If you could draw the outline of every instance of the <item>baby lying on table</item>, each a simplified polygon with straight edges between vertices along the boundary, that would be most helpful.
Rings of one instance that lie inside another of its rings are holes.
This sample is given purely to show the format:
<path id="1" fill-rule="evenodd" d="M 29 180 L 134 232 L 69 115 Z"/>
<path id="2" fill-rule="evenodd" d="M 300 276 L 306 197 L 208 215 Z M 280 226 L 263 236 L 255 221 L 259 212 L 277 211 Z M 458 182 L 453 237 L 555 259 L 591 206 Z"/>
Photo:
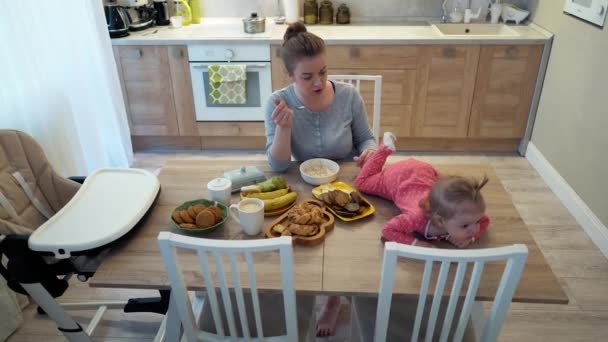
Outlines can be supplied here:
<path id="1" fill-rule="evenodd" d="M 429 241 L 445 240 L 460 248 L 464 248 L 481 237 L 488 229 L 489 219 L 485 214 L 485 202 L 480 191 L 488 180 L 486 176 L 481 182 L 458 176 L 442 176 L 430 164 L 411 158 L 383 168 L 388 156 L 395 151 L 395 138 L 392 133 L 386 132 L 380 147 L 364 165 L 355 182 L 360 191 L 393 201 L 402 213 L 388 221 L 382 231 L 382 241 L 394 241 L 400 243 L 428 247 L 434 247 Z"/>

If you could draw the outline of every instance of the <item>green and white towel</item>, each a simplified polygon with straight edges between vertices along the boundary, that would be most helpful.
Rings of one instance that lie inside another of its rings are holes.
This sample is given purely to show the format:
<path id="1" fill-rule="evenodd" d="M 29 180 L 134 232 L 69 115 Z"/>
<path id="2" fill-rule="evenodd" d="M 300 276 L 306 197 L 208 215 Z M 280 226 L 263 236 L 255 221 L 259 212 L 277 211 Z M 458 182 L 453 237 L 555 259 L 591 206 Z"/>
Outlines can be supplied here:
<path id="1" fill-rule="evenodd" d="M 209 75 L 209 87 L 210 85 L 209 99 L 211 104 L 246 104 L 246 65 L 238 64 L 215 64 L 208 67 Z"/>

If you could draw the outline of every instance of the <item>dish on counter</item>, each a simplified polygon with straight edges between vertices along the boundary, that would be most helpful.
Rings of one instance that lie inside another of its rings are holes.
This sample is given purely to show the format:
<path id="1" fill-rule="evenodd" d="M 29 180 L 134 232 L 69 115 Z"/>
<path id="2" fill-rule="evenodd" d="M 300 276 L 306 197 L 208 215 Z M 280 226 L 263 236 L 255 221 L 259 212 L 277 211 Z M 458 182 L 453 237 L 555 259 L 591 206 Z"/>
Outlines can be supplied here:
<path id="1" fill-rule="evenodd" d="M 271 238 L 283 236 L 292 236 L 293 244 L 298 244 L 310 246 L 316 245 L 320 243 L 324 240 L 326 234 L 333 229 L 335 221 L 333 215 L 327 211 L 325 205 L 319 201 L 315 200 L 308 200 L 298 204 L 282 215 L 270 224 L 265 232 L 266 238 Z"/>
<path id="2" fill-rule="evenodd" d="M 319 185 L 331 182 L 337 178 L 340 168 L 338 164 L 332 160 L 320 158 L 313 158 L 315 159 L 310 159 L 304 162 L 300 165 L 300 172 L 303 179 L 306 182 L 313 185 Z"/>
<path id="3" fill-rule="evenodd" d="M 372 215 L 375 211 L 374 206 L 354 188 L 343 182 L 337 181 L 327 184 L 321 185 L 312 189 L 312 193 L 314 197 L 320 200 L 327 205 L 328 210 L 332 212 L 335 216 L 344 221 L 354 221 Z"/>

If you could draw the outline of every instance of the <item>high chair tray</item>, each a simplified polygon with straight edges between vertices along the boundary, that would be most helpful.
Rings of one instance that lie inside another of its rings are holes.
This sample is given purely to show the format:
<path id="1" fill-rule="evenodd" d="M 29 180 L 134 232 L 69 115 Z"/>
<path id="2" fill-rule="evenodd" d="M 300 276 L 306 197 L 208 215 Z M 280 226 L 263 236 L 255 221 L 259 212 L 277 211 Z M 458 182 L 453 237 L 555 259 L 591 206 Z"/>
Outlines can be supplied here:
<path id="1" fill-rule="evenodd" d="M 147 211 L 153 203 L 160 188 L 160 183 L 155 175 L 147 171 L 139 169 L 128 169 L 104 168 L 96 171 L 87 177 L 83 185 L 69 202 L 31 235 L 28 241 L 30 249 L 37 251 L 54 253 L 56 258 L 68 258 L 72 252 L 83 251 L 100 247 L 115 241 L 131 230 Z"/>

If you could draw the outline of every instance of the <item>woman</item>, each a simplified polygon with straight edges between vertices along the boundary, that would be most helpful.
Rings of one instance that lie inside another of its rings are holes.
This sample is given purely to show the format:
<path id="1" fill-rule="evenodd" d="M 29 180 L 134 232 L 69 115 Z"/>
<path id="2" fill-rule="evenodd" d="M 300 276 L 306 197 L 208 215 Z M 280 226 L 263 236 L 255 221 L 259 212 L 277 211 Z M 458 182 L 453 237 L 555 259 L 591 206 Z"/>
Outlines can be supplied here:
<path id="1" fill-rule="evenodd" d="M 281 50 L 281 57 L 292 84 L 273 93 L 267 104 L 265 121 L 267 158 L 272 169 L 278 172 L 286 171 L 290 164 L 292 155 L 296 160 L 302 161 L 312 158 L 326 158 L 336 160 L 353 158 L 360 167 L 378 148 L 368 123 L 367 115 L 363 101 L 357 90 L 352 85 L 327 80 L 327 67 L 324 42 L 320 37 L 308 32 L 302 23 L 294 23 L 287 28 Z M 340 307 L 340 297 L 335 296 L 328 299 L 317 322 L 317 336 L 328 336 L 334 334 Z"/>
<path id="2" fill-rule="evenodd" d="M 292 84 L 273 93 L 267 104 L 265 121 L 267 158 L 274 171 L 284 171 L 289 167 L 292 156 L 301 161 L 313 158 L 343 159 L 354 158 L 358 165 L 362 165 L 377 148 L 375 141 L 367 120 L 367 115 L 361 96 L 352 85 L 327 80 L 327 68 L 324 42 L 320 37 L 308 32 L 302 23 L 290 24 L 285 34 L 281 52 L 281 56 Z"/>

